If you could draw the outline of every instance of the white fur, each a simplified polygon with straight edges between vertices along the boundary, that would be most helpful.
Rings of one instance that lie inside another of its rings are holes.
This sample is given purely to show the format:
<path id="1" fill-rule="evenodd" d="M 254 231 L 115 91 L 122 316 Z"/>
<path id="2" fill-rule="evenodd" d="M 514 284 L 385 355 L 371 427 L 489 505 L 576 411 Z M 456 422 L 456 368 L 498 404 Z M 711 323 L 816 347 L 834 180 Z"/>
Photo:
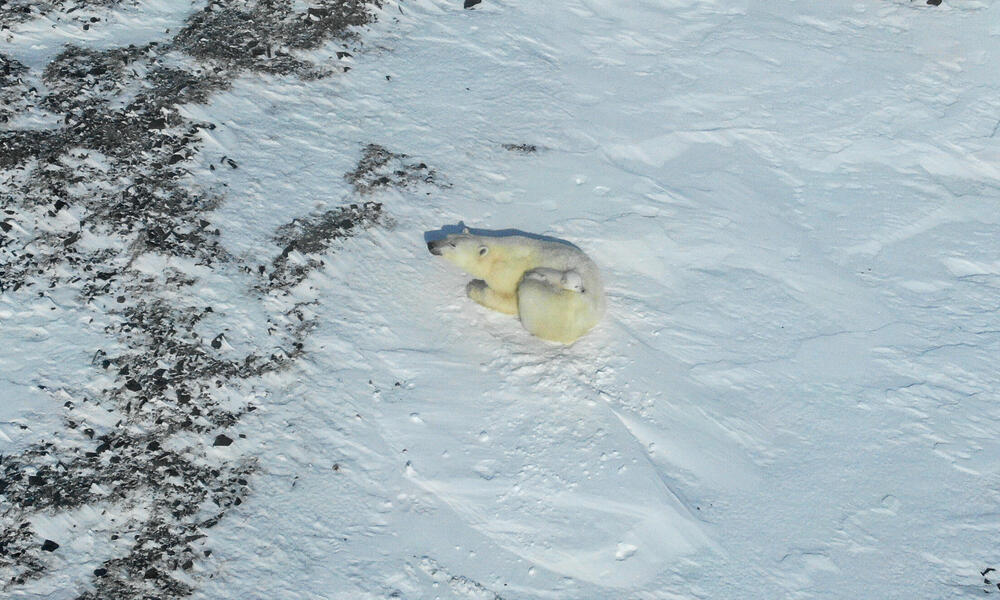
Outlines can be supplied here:
<path id="1" fill-rule="evenodd" d="M 515 235 L 497 237 L 474 235 L 466 231 L 427 244 L 430 251 L 441 256 L 475 277 L 466 288 L 469 297 L 494 310 L 518 315 L 524 327 L 540 338 L 570 344 L 591 329 L 605 313 L 605 301 L 602 281 L 596 264 L 579 249 L 568 244 Z"/>

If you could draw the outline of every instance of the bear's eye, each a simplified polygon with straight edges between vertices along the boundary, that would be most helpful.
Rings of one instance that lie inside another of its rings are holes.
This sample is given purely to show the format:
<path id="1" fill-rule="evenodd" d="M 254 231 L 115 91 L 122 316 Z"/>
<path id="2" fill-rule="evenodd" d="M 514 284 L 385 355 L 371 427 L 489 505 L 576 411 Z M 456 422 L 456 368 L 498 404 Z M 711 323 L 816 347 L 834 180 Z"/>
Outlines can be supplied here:
<path id="1" fill-rule="evenodd" d="M 479 249 L 479 256 L 485 256 L 488 252 L 489 248 L 485 246 L 481 246 Z"/>

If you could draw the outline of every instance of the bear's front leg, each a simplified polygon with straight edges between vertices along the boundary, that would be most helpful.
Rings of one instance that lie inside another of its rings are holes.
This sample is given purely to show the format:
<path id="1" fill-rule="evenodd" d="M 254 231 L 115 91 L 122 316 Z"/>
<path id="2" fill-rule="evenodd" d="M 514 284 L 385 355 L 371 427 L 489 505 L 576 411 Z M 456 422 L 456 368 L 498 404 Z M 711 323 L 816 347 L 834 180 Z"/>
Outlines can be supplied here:
<path id="1" fill-rule="evenodd" d="M 518 313 L 516 296 L 512 294 L 509 295 L 501 294 L 489 287 L 484 280 L 477 279 L 471 281 L 467 284 L 466 291 L 469 298 L 486 307 L 503 313 L 516 315 Z"/>

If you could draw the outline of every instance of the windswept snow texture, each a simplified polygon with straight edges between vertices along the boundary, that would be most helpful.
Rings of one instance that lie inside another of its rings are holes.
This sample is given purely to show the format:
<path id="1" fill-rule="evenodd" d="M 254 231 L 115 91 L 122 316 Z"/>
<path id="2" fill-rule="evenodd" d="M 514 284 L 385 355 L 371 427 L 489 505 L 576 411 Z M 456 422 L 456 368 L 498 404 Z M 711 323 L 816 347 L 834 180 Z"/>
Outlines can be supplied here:
<path id="1" fill-rule="evenodd" d="M 827 2 L 672 0 L 486 0 L 465 11 L 460 0 L 387 1 L 383 4 L 221 1 L 204 4 L 105 0 L 76 10 L 71 2 L 8 3 L 23 11 L 0 19 L 0 387 L 0 592 L 15 598 L 560 599 L 977 598 L 1000 592 L 1000 80 L 1000 4 L 972 0 Z M 465 278 L 426 253 L 425 236 L 460 223 L 484 229 L 514 228 L 568 240 L 588 252 L 604 271 L 610 309 L 596 329 L 569 348 L 531 338 L 512 317 L 487 311 L 464 297 Z"/>

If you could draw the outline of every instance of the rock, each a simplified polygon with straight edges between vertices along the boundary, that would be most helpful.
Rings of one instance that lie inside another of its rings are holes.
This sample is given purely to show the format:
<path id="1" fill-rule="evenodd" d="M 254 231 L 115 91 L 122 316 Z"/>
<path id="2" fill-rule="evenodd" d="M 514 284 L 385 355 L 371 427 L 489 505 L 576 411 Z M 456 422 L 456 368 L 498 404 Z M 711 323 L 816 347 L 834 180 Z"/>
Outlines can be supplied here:
<path id="1" fill-rule="evenodd" d="M 218 434 L 213 443 L 213 446 L 228 446 L 233 443 L 233 439 L 223 434 Z"/>
<path id="2" fill-rule="evenodd" d="M 46 539 L 43 544 L 41 548 L 43 551 L 52 552 L 59 548 L 59 544 L 51 540 Z"/>
<path id="3" fill-rule="evenodd" d="M 480 4 L 482 0 L 464 0 L 464 4 L 463 8 L 465 9 L 469 9 L 474 6 Z"/>

